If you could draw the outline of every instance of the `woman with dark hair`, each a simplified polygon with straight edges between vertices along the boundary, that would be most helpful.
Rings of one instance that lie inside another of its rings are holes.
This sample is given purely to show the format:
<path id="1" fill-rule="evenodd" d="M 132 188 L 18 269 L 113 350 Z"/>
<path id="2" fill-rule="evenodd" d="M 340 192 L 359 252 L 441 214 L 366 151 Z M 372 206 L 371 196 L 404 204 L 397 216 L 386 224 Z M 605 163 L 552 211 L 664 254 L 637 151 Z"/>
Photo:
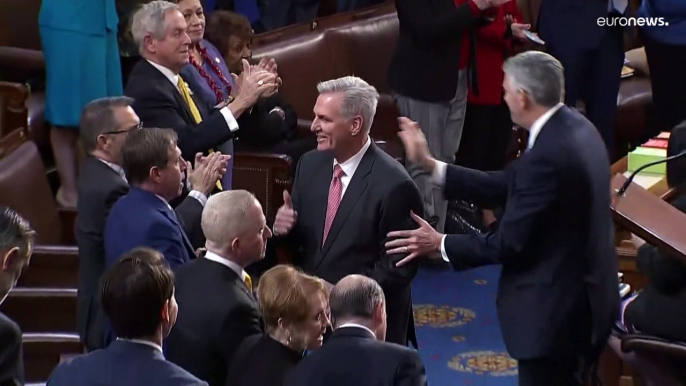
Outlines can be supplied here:
<path id="1" fill-rule="evenodd" d="M 626 332 L 639 332 L 674 341 L 686 342 L 686 283 L 686 266 L 680 260 L 661 251 L 656 247 L 633 235 L 633 241 L 637 249 L 637 267 L 640 272 L 648 276 L 649 282 L 645 289 L 622 302 L 620 320 L 617 324 L 617 329 Z M 678 192 L 670 204 L 686 214 L 686 159 L 681 158 L 667 163 L 667 184 Z M 662 370 L 653 367 L 650 361 L 638 360 L 633 354 L 622 353 L 620 338 L 613 335 L 610 339 L 610 345 L 618 355 L 638 369 L 646 382 L 646 386 L 670 384 L 663 377 Z M 666 155 L 671 156 L 686 151 L 686 120 L 672 129 Z M 621 331 L 614 335 L 621 335 Z"/>

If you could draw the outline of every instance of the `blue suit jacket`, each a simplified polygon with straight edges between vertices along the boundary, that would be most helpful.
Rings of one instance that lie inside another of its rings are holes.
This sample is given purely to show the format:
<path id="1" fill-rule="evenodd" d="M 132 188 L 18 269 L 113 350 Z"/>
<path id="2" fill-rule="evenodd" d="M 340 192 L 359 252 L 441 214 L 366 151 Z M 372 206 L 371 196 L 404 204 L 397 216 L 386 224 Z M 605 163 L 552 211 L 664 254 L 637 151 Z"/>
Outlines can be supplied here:
<path id="1" fill-rule="evenodd" d="M 614 232 L 610 208 L 610 166 L 601 137 L 593 125 L 579 113 L 565 106 L 553 114 L 541 130 L 533 147 L 502 172 L 482 172 L 457 166 L 448 166 L 444 190 L 447 197 L 473 200 L 485 206 L 503 205 L 505 210 L 496 230 L 482 235 L 448 235 L 445 240 L 446 253 L 456 269 L 492 264 L 503 264 L 497 299 L 497 310 L 505 344 L 512 357 L 519 360 L 539 358 L 567 348 L 559 345 L 558 337 L 582 325 L 591 333 L 588 339 L 596 349 L 604 347 L 618 313 L 619 303 L 616 254 L 614 246 Z M 587 337 L 574 336 L 581 341 Z"/>
<path id="2" fill-rule="evenodd" d="M 174 386 L 207 385 L 207 383 L 200 380 L 179 366 L 165 360 L 164 356 L 156 348 L 142 344 L 118 340 L 105 349 L 97 350 L 88 354 L 74 358 L 57 366 L 46 383 L 51 386 L 77 386 L 110 385 L 143 386 L 157 385 Z"/>
<path id="3" fill-rule="evenodd" d="M 162 253 L 172 269 L 176 268 L 189 261 L 194 257 L 194 250 L 174 212 L 164 201 L 152 193 L 133 187 L 128 194 L 119 199 L 112 208 L 106 222 L 104 236 L 106 267 L 110 267 L 124 254 L 136 247 L 150 247 Z"/>
<path id="4" fill-rule="evenodd" d="M 97 35 L 105 35 L 107 31 L 117 31 L 119 18 L 116 11 L 115 0 L 71 0 L 67 1 L 59 0 L 42 0 L 41 9 L 39 15 L 39 25 L 45 27 Z"/>
<path id="5" fill-rule="evenodd" d="M 553 1 L 542 1 L 540 8 L 538 20 L 538 33 L 548 46 L 559 47 L 559 49 L 589 48 L 594 48 L 598 46 L 607 28 L 603 26 L 598 26 L 598 18 L 605 17 L 609 15 L 609 0 L 557 0 Z"/>

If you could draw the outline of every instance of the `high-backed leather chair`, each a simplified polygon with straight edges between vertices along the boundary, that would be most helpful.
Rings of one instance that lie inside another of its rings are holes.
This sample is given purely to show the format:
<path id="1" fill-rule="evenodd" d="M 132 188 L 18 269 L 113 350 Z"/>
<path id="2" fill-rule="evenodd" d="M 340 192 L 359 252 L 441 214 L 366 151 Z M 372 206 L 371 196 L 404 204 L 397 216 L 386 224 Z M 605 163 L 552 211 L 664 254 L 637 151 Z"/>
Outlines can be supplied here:
<path id="1" fill-rule="evenodd" d="M 621 347 L 624 352 L 634 352 L 639 362 L 639 367 L 641 361 L 651 361 L 650 365 L 658 371 L 655 375 L 657 379 L 651 379 L 652 382 L 661 386 L 678 386 L 686 384 L 686 344 L 679 342 L 673 342 L 653 336 L 641 334 L 627 334 L 621 338 Z"/>

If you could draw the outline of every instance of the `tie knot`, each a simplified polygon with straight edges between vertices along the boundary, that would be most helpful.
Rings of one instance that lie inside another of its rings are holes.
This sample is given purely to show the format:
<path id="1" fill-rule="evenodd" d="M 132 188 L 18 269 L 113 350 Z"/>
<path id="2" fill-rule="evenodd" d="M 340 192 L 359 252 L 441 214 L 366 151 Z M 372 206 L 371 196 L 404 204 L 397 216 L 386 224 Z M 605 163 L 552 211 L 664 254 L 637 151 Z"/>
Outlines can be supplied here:
<path id="1" fill-rule="evenodd" d="M 252 281 L 250 275 L 249 276 L 246 272 L 244 281 L 249 290 L 252 291 Z"/>
<path id="2" fill-rule="evenodd" d="M 334 166 L 333 177 L 335 178 L 339 178 L 343 175 L 345 174 L 339 164 L 337 164 Z"/>

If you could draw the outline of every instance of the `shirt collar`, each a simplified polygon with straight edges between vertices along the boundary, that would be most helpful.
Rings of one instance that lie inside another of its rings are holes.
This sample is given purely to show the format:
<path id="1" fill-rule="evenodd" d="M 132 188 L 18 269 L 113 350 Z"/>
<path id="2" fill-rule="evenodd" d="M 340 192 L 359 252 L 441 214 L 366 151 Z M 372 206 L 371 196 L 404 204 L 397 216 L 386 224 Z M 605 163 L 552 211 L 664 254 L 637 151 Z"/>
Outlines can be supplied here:
<path id="1" fill-rule="evenodd" d="M 103 159 L 95 157 L 97 159 L 105 164 L 113 170 L 119 175 L 126 181 L 125 171 L 124 170 L 121 166 Z"/>
<path id="2" fill-rule="evenodd" d="M 233 270 L 240 277 L 242 281 L 245 281 L 247 275 L 245 271 L 241 266 L 236 263 L 218 255 L 210 251 L 207 251 L 204 257 L 206 259 L 223 265 Z"/>
<path id="3" fill-rule="evenodd" d="M 565 104 L 559 103 L 547 111 L 536 120 L 532 125 L 530 129 L 528 142 L 527 149 L 530 149 L 534 146 L 536 139 L 543 127 L 554 113 L 558 111 Z"/>
<path id="4" fill-rule="evenodd" d="M 169 209 L 173 211 L 173 209 L 169 203 L 166 199 L 159 195 L 155 194 L 155 196 L 164 202 L 165 204 Z"/>
<path id="5" fill-rule="evenodd" d="M 162 348 L 162 347 L 157 344 L 150 341 L 139 339 L 129 339 L 117 338 L 117 340 L 122 341 L 124 341 L 137 344 L 146 345 L 154 348 L 160 352 L 161 353 L 163 353 Z"/>
<path id="6" fill-rule="evenodd" d="M 337 163 L 341 168 L 346 176 L 352 177 L 360 163 L 364 155 L 369 148 L 371 144 L 371 140 L 369 136 L 367 136 L 366 142 L 360 150 L 353 156 L 344 162 L 340 163 L 334 159 L 334 167 Z"/>
<path id="7" fill-rule="evenodd" d="M 360 328 L 365 330 L 370 333 L 373 338 L 376 339 L 376 335 L 372 330 L 367 327 L 366 326 L 355 323 L 344 323 L 344 324 L 338 327 L 337 329 L 352 327 L 353 328 Z"/>
<path id="8" fill-rule="evenodd" d="M 163 74 L 174 86 L 174 87 L 178 87 L 177 84 L 178 86 L 179 75 L 174 73 L 173 71 L 165 67 L 146 59 L 149 63 Z"/>

